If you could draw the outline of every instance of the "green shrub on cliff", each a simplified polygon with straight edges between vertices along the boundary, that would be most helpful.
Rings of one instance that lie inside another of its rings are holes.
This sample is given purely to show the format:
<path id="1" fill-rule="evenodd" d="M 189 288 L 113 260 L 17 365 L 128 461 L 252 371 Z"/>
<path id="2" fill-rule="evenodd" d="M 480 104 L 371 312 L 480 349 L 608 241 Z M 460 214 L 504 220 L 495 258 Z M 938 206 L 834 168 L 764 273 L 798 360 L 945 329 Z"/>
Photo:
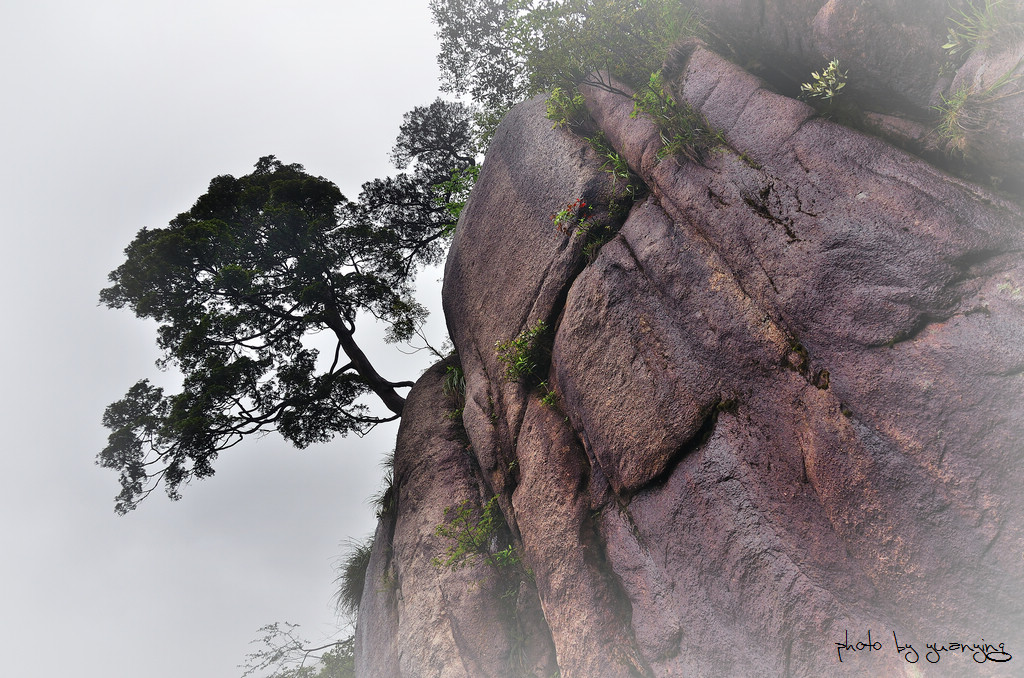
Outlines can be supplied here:
<path id="1" fill-rule="evenodd" d="M 586 122 L 589 116 L 585 106 L 583 96 L 578 91 L 574 89 L 567 92 L 560 87 L 555 87 L 551 92 L 547 101 L 547 110 L 546 117 L 554 122 L 555 128 L 567 126 L 571 129 L 582 127 Z"/>
<path id="2" fill-rule="evenodd" d="M 489 564 L 496 566 L 509 561 L 507 557 L 497 555 L 496 542 L 500 533 L 506 526 L 495 496 L 478 508 L 474 507 L 471 502 L 466 501 L 445 510 L 445 521 L 436 527 L 435 532 L 437 536 L 452 540 L 442 555 L 432 558 L 431 563 L 435 568 L 455 571 L 474 564 L 480 557 Z"/>
<path id="3" fill-rule="evenodd" d="M 950 57 L 962 63 L 974 50 L 983 50 L 1008 44 L 1024 36 L 1024 17 L 1019 3 L 1005 0 L 970 0 L 965 8 L 955 9 L 947 19 L 947 41 L 942 47 Z"/>
<path id="4" fill-rule="evenodd" d="M 819 99 L 825 101 L 829 101 L 836 97 L 846 85 L 847 71 L 840 71 L 838 59 L 832 59 L 820 74 L 816 71 L 811 73 L 811 81 L 800 84 L 800 98 L 811 99 Z"/>
<path id="5" fill-rule="evenodd" d="M 650 75 L 647 85 L 639 89 L 634 95 L 634 108 L 631 118 L 644 114 L 658 126 L 663 144 L 657 155 L 659 160 L 672 155 L 680 155 L 696 162 L 702 161 L 710 149 L 725 142 L 721 133 L 713 129 L 707 119 L 688 103 L 677 103 L 665 88 L 660 69 Z"/>
<path id="6" fill-rule="evenodd" d="M 543 320 L 538 320 L 535 324 L 519 333 L 515 338 L 502 342 L 498 342 L 495 347 L 499 361 L 505 364 L 506 368 L 504 374 L 505 378 L 510 381 L 535 382 L 542 380 L 544 369 L 548 359 L 546 341 L 547 325 Z"/>
<path id="7" fill-rule="evenodd" d="M 582 234 L 584 238 L 583 252 L 589 263 L 594 261 L 601 247 L 609 241 L 617 232 L 618 223 L 605 218 L 599 219 L 593 218 L 593 207 L 580 198 L 551 216 L 551 220 L 558 231 L 567 235 Z M 625 193 L 620 197 L 626 197 L 630 204 L 635 196 L 635 187 L 631 184 L 627 184 Z M 610 169 L 606 162 L 606 169 L 618 179 L 614 165 Z M 614 159 L 608 162 L 621 161 L 615 153 Z M 623 172 L 628 178 L 628 167 Z M 542 378 L 540 374 L 533 374 L 538 379 Z M 521 380 L 520 376 L 514 380 Z"/>
<path id="8" fill-rule="evenodd" d="M 510 599 L 517 592 L 521 583 L 533 575 L 522 559 L 519 549 L 509 541 L 509 532 L 496 495 L 483 504 L 476 506 L 468 500 L 445 510 L 445 521 L 435 527 L 435 535 L 450 540 L 443 553 L 430 560 L 436 569 L 455 571 L 472 566 L 479 560 L 494 569 L 506 586 L 500 593 L 503 599 Z"/>
<path id="9" fill-rule="evenodd" d="M 999 102 L 1005 98 L 1019 96 L 1022 91 L 1017 87 L 1008 87 L 1021 77 L 1011 71 L 1006 73 L 983 90 L 967 85 L 962 86 L 950 95 L 941 97 L 942 103 L 934 107 L 938 114 L 938 122 L 935 131 L 948 155 L 965 157 L 968 150 L 968 137 L 983 132 L 988 124 L 992 109 Z"/>

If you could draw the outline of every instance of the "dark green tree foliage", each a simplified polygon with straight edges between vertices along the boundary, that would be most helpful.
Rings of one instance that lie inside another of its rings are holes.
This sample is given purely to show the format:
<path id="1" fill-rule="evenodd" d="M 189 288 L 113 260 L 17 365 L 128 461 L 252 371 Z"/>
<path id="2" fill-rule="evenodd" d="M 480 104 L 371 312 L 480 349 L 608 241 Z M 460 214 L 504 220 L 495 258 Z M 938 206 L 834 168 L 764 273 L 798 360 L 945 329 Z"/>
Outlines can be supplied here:
<path id="1" fill-rule="evenodd" d="M 608 74 L 634 88 L 644 87 L 651 73 L 660 69 L 669 48 L 684 33 L 694 31 L 698 25 L 695 15 L 681 0 L 562 0 L 537 3 L 532 10 L 512 24 L 528 72 L 531 92 L 547 91 L 555 87 L 569 89 L 582 83 L 610 88 Z"/>
<path id="2" fill-rule="evenodd" d="M 415 162 L 417 174 L 436 184 L 447 180 L 453 169 L 463 169 L 476 163 L 476 155 L 472 147 L 471 124 L 472 108 L 463 104 L 436 99 L 430 106 L 416 108 L 405 114 L 398 139 L 391 155 L 392 162 L 398 169 L 404 169 Z"/>
<path id="3" fill-rule="evenodd" d="M 181 483 L 212 475 L 215 457 L 248 436 L 275 430 L 300 448 L 347 432 L 361 434 L 378 423 L 400 417 L 405 399 L 395 390 L 413 383 L 388 380 L 378 373 L 355 341 L 357 315 L 363 310 L 388 324 L 391 340 L 408 340 L 426 312 L 411 299 L 411 282 L 418 264 L 437 261 L 453 225 L 445 201 L 458 195 L 432 185 L 445 161 L 455 168 L 468 167 L 474 159 L 457 138 L 452 145 L 423 150 L 400 138 L 398 153 L 415 162 L 413 173 L 366 184 L 359 203 L 348 202 L 333 183 L 269 156 L 261 159 L 249 176 L 218 176 L 190 210 L 177 216 L 166 229 L 142 229 L 125 251 L 127 261 L 109 275 L 112 285 L 101 292 L 101 303 L 113 308 L 128 307 L 140 317 L 156 319 L 162 367 L 175 366 L 184 376 L 181 392 L 170 396 L 144 378 L 107 409 L 102 422 L 112 431 L 97 463 L 120 472 L 121 491 L 114 507 L 123 515 L 162 482 L 169 497 L 177 500 Z M 302 339 L 325 330 L 336 340 L 333 355 L 323 361 Z M 372 392 L 392 414 L 376 417 L 357 399 Z M 454 115 L 462 109 L 438 109 L 439 113 Z"/>
<path id="4" fill-rule="evenodd" d="M 449 91 L 470 94 L 493 118 L 529 95 L 559 87 L 570 91 L 583 82 L 610 88 L 608 74 L 634 88 L 645 86 L 650 74 L 659 69 L 671 45 L 683 35 L 697 32 L 700 26 L 693 11 L 682 0 L 430 0 L 442 47 L 438 58 L 444 84 Z"/>
<path id="5" fill-rule="evenodd" d="M 528 10 L 523 0 L 431 0 L 430 5 L 441 43 L 438 61 L 442 74 L 442 90 L 459 94 L 468 94 L 484 111 L 493 115 L 502 113 L 526 97 L 529 89 L 520 51 L 509 42 L 512 22 Z"/>
<path id="6" fill-rule="evenodd" d="M 406 114 L 391 157 L 397 168 L 410 170 L 391 177 L 374 180 L 363 185 L 359 203 L 364 220 L 377 226 L 375 240 L 382 249 L 403 259 L 395 262 L 396 269 L 408 275 L 413 264 L 421 262 L 437 263 L 445 253 L 445 236 L 450 235 L 475 178 L 476 159 L 471 136 L 471 109 L 465 105 L 438 99 L 428 107 L 418 107 Z"/>

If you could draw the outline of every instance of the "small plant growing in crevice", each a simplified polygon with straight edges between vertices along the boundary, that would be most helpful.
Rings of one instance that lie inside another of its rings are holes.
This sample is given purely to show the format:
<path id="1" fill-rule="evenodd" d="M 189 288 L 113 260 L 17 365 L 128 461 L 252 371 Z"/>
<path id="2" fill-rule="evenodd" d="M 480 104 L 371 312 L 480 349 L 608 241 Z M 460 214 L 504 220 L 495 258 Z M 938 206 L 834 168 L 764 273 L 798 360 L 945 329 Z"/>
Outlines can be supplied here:
<path id="1" fill-rule="evenodd" d="M 551 216 L 552 222 L 559 232 L 569 235 L 579 232 L 588 233 L 592 226 L 590 221 L 594 207 L 587 204 L 583 199 L 579 198 Z"/>
<path id="2" fill-rule="evenodd" d="M 531 575 L 529 569 L 523 562 L 518 549 L 509 541 L 508 528 L 495 495 L 482 505 L 478 506 L 467 500 L 456 506 L 448 507 L 445 511 L 445 521 L 435 527 L 435 535 L 452 540 L 442 554 L 433 558 L 430 563 L 437 569 L 455 571 L 473 565 L 479 560 L 494 568 L 509 586 L 500 596 L 507 598 L 518 592 L 519 584 Z"/>
<path id="3" fill-rule="evenodd" d="M 492 396 L 488 393 L 488 407 L 487 414 L 492 426 L 497 426 L 499 419 L 499 415 L 494 401 Z"/>
<path id="4" fill-rule="evenodd" d="M 613 180 L 613 197 L 609 205 L 609 212 L 612 217 L 622 216 L 640 196 L 646 189 L 645 184 L 633 174 L 626 160 L 610 145 L 604 132 L 599 131 L 594 134 L 585 138 L 597 154 L 602 160 L 602 170 L 610 174 Z"/>
<path id="5" fill-rule="evenodd" d="M 381 489 L 370 498 L 369 503 L 376 507 L 376 517 L 380 519 L 394 514 L 397 504 L 396 492 L 394 486 L 394 477 L 395 451 L 393 450 L 385 459 L 381 465 L 384 470 L 383 480 Z"/>
<path id="6" fill-rule="evenodd" d="M 837 96 L 846 85 L 847 71 L 841 71 L 838 59 L 833 58 L 820 74 L 816 71 L 811 73 L 812 81 L 800 84 L 800 97 L 805 100 L 816 99 L 829 103 Z"/>
<path id="7" fill-rule="evenodd" d="M 934 107 L 939 116 L 939 122 L 936 128 L 936 133 L 944 144 L 946 152 L 950 155 L 958 154 L 963 155 L 966 150 L 968 133 L 980 130 L 984 123 L 977 111 L 972 111 L 972 107 L 968 105 L 972 92 L 971 87 L 963 86 L 948 97 L 942 95 L 942 103 Z"/>
<path id="8" fill-rule="evenodd" d="M 542 394 L 540 400 L 543 405 L 553 408 L 557 407 L 559 402 L 559 397 L 556 391 L 551 387 L 547 381 L 539 383 L 539 388 Z"/>
<path id="9" fill-rule="evenodd" d="M 805 346 L 794 337 L 789 337 L 788 341 L 789 345 L 789 352 L 782 357 L 782 366 L 798 373 L 803 376 L 807 375 L 810 363 L 809 353 Z"/>
<path id="10" fill-rule="evenodd" d="M 601 247 L 609 241 L 617 232 L 616 224 L 606 219 L 593 219 L 593 207 L 580 198 L 550 216 L 552 221 L 558 231 L 571 236 L 578 233 L 583 235 L 585 239 L 583 252 L 589 263 L 594 261 Z"/>
<path id="11" fill-rule="evenodd" d="M 553 128 L 558 128 L 567 126 L 574 131 L 581 129 L 589 120 L 589 113 L 585 105 L 584 97 L 575 87 L 567 90 L 556 86 L 551 92 L 547 100 L 546 117 L 554 122 Z"/>
<path id="12" fill-rule="evenodd" d="M 461 420 L 465 405 L 466 387 L 464 371 L 460 365 L 450 365 L 446 366 L 446 372 L 442 384 L 442 390 L 443 394 L 451 398 L 456 407 L 447 415 L 454 420 Z"/>
<path id="13" fill-rule="evenodd" d="M 635 118 L 641 114 L 647 115 L 658 127 L 663 145 L 657 155 L 658 161 L 672 155 L 679 155 L 695 162 L 702 162 L 710 150 L 725 143 L 724 135 L 719 131 L 713 130 L 705 117 L 687 102 L 677 103 L 665 89 L 661 71 L 653 72 L 646 86 L 641 88 L 633 95 L 634 107 L 630 117 Z"/>
<path id="14" fill-rule="evenodd" d="M 633 197 L 637 189 L 631 182 L 632 177 L 629 166 L 625 159 L 608 144 L 605 135 L 601 132 L 593 138 L 588 140 L 603 159 L 602 170 L 612 175 L 615 185 L 616 193 L 620 180 L 623 184 L 623 190 L 622 195 Z"/>
<path id="15" fill-rule="evenodd" d="M 996 289 L 998 293 L 1006 296 L 1013 301 L 1017 301 L 1024 300 L 1024 288 L 1016 285 L 1014 283 L 1011 279 L 1007 278 L 1004 282 L 998 284 Z"/>
<path id="16" fill-rule="evenodd" d="M 613 175 L 613 197 L 608 211 L 614 216 L 622 216 L 646 187 L 631 171 L 627 162 L 609 143 L 603 130 L 595 129 L 595 124 L 586 107 L 583 95 L 575 87 L 568 91 L 556 86 L 552 91 L 547 101 L 547 118 L 553 120 L 555 128 L 567 126 L 576 134 L 588 142 L 602 162 L 601 170 Z"/>
<path id="17" fill-rule="evenodd" d="M 452 540 L 442 554 L 432 559 L 431 564 L 439 570 L 455 571 L 474 564 L 480 559 L 493 570 L 497 578 L 494 590 L 497 605 L 510 622 L 510 640 L 512 645 L 508 660 L 509 675 L 534 675 L 527 671 L 525 642 L 528 635 L 518 614 L 519 592 L 524 583 L 534 580 L 534 574 L 522 559 L 520 550 L 511 542 L 509 530 L 497 500 L 496 495 L 482 505 L 476 507 L 470 500 L 445 509 L 445 521 L 436 527 L 435 535 Z M 514 460 L 508 470 L 513 471 Z"/>
<path id="18" fill-rule="evenodd" d="M 497 565 L 494 556 L 499 531 L 505 527 L 504 519 L 497 504 L 497 495 L 479 507 L 474 507 L 471 501 L 467 500 L 456 506 L 445 508 L 445 520 L 435 528 L 435 535 L 453 540 L 442 555 L 433 558 L 430 563 L 437 569 L 455 571 L 474 564 L 482 556 L 488 564 Z"/>
<path id="19" fill-rule="evenodd" d="M 509 381 L 526 383 L 530 385 L 535 385 L 541 382 L 549 361 L 549 347 L 547 343 L 548 326 L 544 320 L 538 320 L 531 326 L 525 329 L 514 338 L 504 342 L 497 342 L 495 348 L 499 361 L 505 365 L 504 377 Z"/>
<path id="20" fill-rule="evenodd" d="M 984 131 L 988 125 L 992 107 L 1000 101 L 1009 97 L 1020 95 L 1024 91 L 1018 87 L 1006 89 L 1008 85 L 1017 81 L 1021 76 L 1014 74 L 1015 68 L 1004 74 L 985 89 L 979 91 L 968 85 L 964 85 L 948 96 L 942 96 L 942 103 L 934 107 L 938 114 L 939 119 L 935 132 L 943 144 L 948 155 L 967 156 L 969 136 Z"/>
<path id="21" fill-rule="evenodd" d="M 584 98 L 576 86 L 568 88 L 554 87 L 547 101 L 547 118 L 553 120 L 555 128 L 567 127 L 574 133 L 588 142 L 601 161 L 601 169 L 613 176 L 612 197 L 608 206 L 608 213 L 614 220 L 623 217 L 632 205 L 646 189 L 646 185 L 633 174 L 627 162 L 610 144 L 604 131 L 597 128 L 586 106 Z M 593 261 L 597 251 L 614 233 L 610 232 L 603 237 L 593 238 L 602 242 L 595 244 L 587 243 L 586 252 L 589 261 Z M 564 232 L 572 233 L 573 228 L 566 229 L 564 224 L 555 223 Z M 567 216 L 563 211 L 558 214 L 565 220 Z"/>
<path id="22" fill-rule="evenodd" d="M 335 583 L 338 587 L 334 599 L 337 610 L 346 615 L 355 615 L 358 611 L 363 595 L 366 576 L 370 561 L 374 539 L 372 535 L 362 542 L 354 541 L 349 542 L 349 552 L 342 561 Z"/>
<path id="23" fill-rule="evenodd" d="M 947 17 L 947 42 L 941 46 L 953 63 L 963 63 L 972 52 L 1006 45 L 1024 36 L 1024 18 L 1017 3 L 1004 0 L 982 0 L 977 3 L 971 0 L 965 9 L 956 9 L 953 15 Z"/>

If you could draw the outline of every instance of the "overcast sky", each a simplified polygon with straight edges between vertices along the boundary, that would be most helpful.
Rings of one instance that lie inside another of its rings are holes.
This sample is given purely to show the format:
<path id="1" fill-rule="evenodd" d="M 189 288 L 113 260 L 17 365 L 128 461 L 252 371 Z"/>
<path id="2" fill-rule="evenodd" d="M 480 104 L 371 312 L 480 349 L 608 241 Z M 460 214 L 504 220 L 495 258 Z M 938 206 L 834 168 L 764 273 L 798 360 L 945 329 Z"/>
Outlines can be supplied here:
<path id="1" fill-rule="evenodd" d="M 185 487 L 180 503 L 155 493 L 128 517 L 115 516 L 116 473 L 93 464 L 107 437 L 99 422 L 104 408 L 142 377 L 157 377 L 154 325 L 96 305 L 107 274 L 123 261 L 122 251 L 141 227 L 161 227 L 192 204 L 215 175 L 247 173 L 267 153 L 331 179 L 352 199 L 364 181 L 393 172 L 386 161 L 404 112 L 437 97 L 436 46 L 426 0 L 277 0 L 3 0 L 0 4 L 0 152 L 0 224 L 5 262 L 0 271 L 4 302 L 0 355 L 4 361 L 0 415 L 3 431 L 0 476 L 0 673 L 13 677 L 73 675 L 79 678 L 218 678 L 236 676 L 259 626 L 276 621 L 296 622 L 316 642 L 336 631 L 332 583 L 345 539 L 366 537 L 376 522 L 367 500 L 380 486 L 380 459 L 394 447 L 395 426 L 299 452 L 274 435 L 222 455 L 214 478 Z M 416 378 L 429 361 L 424 355 L 407 358 L 379 340 L 381 332 L 363 325 L 358 335 L 386 378 Z M 431 340 L 443 339 L 437 270 L 420 277 L 421 300 L 433 308 Z"/>

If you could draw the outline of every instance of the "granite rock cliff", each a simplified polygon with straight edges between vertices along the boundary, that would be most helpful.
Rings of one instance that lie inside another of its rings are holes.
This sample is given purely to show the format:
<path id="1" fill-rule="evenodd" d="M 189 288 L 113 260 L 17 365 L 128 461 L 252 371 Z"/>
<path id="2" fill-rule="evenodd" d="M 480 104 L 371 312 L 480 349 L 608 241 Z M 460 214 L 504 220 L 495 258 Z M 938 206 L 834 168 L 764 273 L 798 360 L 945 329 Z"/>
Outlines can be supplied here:
<path id="1" fill-rule="evenodd" d="M 393 509 L 381 516 L 356 631 L 357 672 L 366 677 L 629 676 L 981 675 L 970 653 L 947 652 L 937 665 L 925 662 L 926 642 L 1004 643 L 1013 661 L 985 663 L 984 676 L 1011 675 L 1024 656 L 1024 222 L 1018 193 L 1001 193 L 938 169 L 925 152 L 837 123 L 699 41 L 676 48 L 666 69 L 673 97 L 696 107 L 723 141 L 697 160 L 658 157 L 660 134 L 622 91 L 585 90 L 592 121 L 630 166 L 633 204 L 588 141 L 547 121 L 543 97 L 519 105 L 499 127 L 455 236 L 445 270 L 444 309 L 458 355 L 426 372 L 409 395 L 396 449 Z M 837 49 L 871 76 L 863 100 L 874 103 L 899 90 L 898 103 L 877 113 L 913 121 L 939 85 L 907 67 L 885 77 L 890 42 L 876 38 L 858 52 L 835 26 L 867 26 L 888 3 L 707 3 L 732 41 L 792 70 Z M 485 557 L 455 570 L 432 563 L 453 541 L 434 532 L 459 506 L 481 507 L 493 497 L 503 518 L 485 546 L 516 554 L 516 568 Z M 539 322 L 549 327 L 535 379 L 510 380 L 495 348 Z M 556 229 L 551 216 L 579 199 L 588 205 L 585 219 L 614 235 L 595 252 L 586 229 Z M 891 28 L 929 45 L 942 26 L 908 20 Z M 446 369 L 458 363 L 465 374 L 464 407 L 442 388 Z M 1003 191 L 1019 180 L 1013 161 L 985 156 Z M 866 641 L 869 628 L 882 650 L 841 653 L 836 643 Z M 894 648 L 894 636 L 920 653 L 917 665 Z M 978 153 L 1007 148 L 986 138 Z"/>

